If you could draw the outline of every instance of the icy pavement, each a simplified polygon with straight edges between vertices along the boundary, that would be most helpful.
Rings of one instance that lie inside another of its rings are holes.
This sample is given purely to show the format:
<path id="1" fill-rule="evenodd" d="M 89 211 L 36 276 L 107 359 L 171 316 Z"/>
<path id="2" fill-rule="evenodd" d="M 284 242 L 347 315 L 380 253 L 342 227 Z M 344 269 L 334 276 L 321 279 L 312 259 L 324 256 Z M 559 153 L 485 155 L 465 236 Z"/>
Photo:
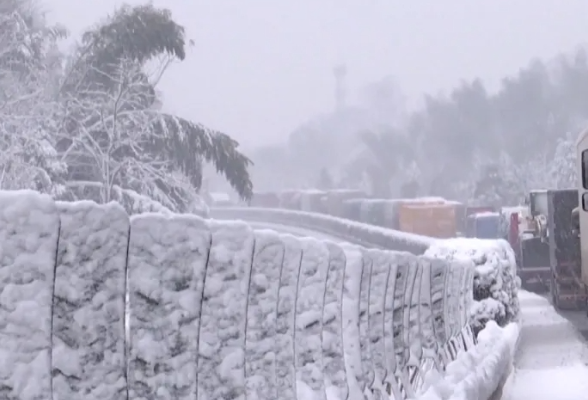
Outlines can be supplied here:
<path id="1" fill-rule="evenodd" d="M 334 236 L 304 228 L 285 225 L 280 224 L 276 223 L 256 222 L 249 222 L 247 223 L 255 229 L 268 229 L 276 231 L 280 233 L 287 233 L 295 236 L 302 237 L 312 237 L 316 239 L 323 240 L 329 240 L 335 242 L 342 242 L 342 239 L 338 238 Z"/>
<path id="2" fill-rule="evenodd" d="M 558 314 L 545 298 L 522 290 L 519 294 L 521 304 L 522 320 L 522 328 L 519 347 L 515 364 L 515 372 L 505 388 L 502 400 L 588 400 L 588 348 L 583 338 L 571 322 Z"/>

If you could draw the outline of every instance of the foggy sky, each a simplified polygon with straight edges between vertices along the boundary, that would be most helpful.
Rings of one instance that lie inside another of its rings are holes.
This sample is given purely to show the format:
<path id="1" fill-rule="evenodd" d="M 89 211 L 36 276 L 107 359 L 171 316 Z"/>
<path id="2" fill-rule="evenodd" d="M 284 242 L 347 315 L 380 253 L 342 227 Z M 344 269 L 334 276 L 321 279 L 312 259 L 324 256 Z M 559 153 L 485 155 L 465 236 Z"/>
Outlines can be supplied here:
<path id="1" fill-rule="evenodd" d="M 187 60 L 171 69 L 162 82 L 165 108 L 169 111 L 228 133 L 248 146 L 281 141 L 300 123 L 317 113 L 329 112 L 334 106 L 334 81 L 332 70 L 335 63 L 346 62 L 348 69 L 348 89 L 351 95 L 363 85 L 388 75 L 393 75 L 411 102 L 415 103 L 423 92 L 432 93 L 451 88 L 461 80 L 479 77 L 494 88 L 504 75 L 514 73 L 535 57 L 548 58 L 588 41 L 588 0 L 491 0 L 442 0 L 158 0 L 153 3 L 172 9 L 176 20 L 187 28 L 188 37 L 195 41 Z M 75 36 L 125 2 L 114 0 L 44 0 L 51 21 L 64 23 Z M 142 4 L 141 0 L 127 0 L 128 4 Z"/>

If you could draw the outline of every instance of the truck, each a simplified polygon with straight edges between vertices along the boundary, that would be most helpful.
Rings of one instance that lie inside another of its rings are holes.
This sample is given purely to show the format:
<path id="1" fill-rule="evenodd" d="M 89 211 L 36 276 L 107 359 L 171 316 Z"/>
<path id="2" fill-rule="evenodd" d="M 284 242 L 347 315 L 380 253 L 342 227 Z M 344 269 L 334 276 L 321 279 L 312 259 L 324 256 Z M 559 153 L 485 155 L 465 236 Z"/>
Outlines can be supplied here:
<path id="1" fill-rule="evenodd" d="M 468 237 L 486 239 L 498 239 L 501 235 L 500 229 L 501 227 L 501 214 L 496 212 L 483 212 L 481 213 L 475 213 L 467 216 L 466 223 L 465 236 Z"/>
<path id="2" fill-rule="evenodd" d="M 587 287 L 583 280 L 584 274 L 582 268 L 581 248 L 585 245 L 581 243 L 581 236 L 574 227 L 574 210 L 578 205 L 578 189 L 565 189 L 548 191 L 548 201 L 547 236 L 549 248 L 549 257 L 551 273 L 550 288 L 551 302 L 555 308 L 563 310 L 580 310 L 585 308 L 587 304 Z"/>
<path id="3" fill-rule="evenodd" d="M 519 246 L 514 249 L 518 259 L 518 274 L 521 279 L 522 287 L 529 291 L 537 293 L 548 293 L 552 279 L 550 259 L 549 244 L 547 230 L 547 224 L 549 212 L 548 207 L 548 199 L 554 195 L 555 191 L 539 190 L 534 190 L 530 192 L 527 203 L 529 210 L 525 223 L 521 224 Z"/>
<path id="4" fill-rule="evenodd" d="M 588 128 L 579 134 L 576 144 L 576 157 L 578 177 L 577 188 L 573 189 L 548 191 L 547 200 L 548 213 L 546 227 L 546 235 L 548 239 L 551 275 L 550 284 L 550 298 L 553 305 L 556 309 L 588 312 Z"/>

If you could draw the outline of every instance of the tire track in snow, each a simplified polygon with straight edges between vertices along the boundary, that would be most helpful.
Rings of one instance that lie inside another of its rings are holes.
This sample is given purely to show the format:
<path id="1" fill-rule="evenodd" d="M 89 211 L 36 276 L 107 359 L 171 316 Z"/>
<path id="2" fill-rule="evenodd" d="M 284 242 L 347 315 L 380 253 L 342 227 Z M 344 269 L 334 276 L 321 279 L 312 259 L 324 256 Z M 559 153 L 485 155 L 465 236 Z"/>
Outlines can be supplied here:
<path id="1" fill-rule="evenodd" d="M 516 357 L 514 375 L 509 385 L 505 389 L 502 400 L 581 400 L 588 399 L 588 348 L 584 339 L 574 325 L 568 320 L 556 312 L 547 299 L 535 294 L 519 291 L 522 314 L 522 324 L 520 342 Z"/>
<path id="2" fill-rule="evenodd" d="M 334 236 L 311 230 L 303 228 L 295 227 L 286 225 L 261 222 L 246 222 L 255 229 L 269 229 L 274 230 L 280 233 L 286 233 L 294 235 L 300 237 L 311 237 L 322 240 L 328 240 L 336 243 L 345 241 Z"/>

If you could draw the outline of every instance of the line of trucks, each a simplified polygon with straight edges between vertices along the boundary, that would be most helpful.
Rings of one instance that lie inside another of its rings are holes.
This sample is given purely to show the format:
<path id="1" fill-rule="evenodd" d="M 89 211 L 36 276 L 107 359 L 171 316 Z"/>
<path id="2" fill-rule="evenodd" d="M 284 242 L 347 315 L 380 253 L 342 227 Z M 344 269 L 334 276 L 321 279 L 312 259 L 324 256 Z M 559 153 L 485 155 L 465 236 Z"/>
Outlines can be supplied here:
<path id="1" fill-rule="evenodd" d="M 518 272 L 524 288 L 530 291 L 548 293 L 553 306 L 557 309 L 563 310 L 588 312 L 588 233 L 588 171 L 588 129 L 579 134 L 576 144 L 576 151 L 578 183 L 576 188 L 553 190 L 537 190 L 530 193 L 528 200 L 528 215 L 517 225 L 516 220 L 520 215 L 512 215 L 511 226 L 524 227 L 517 232 L 513 228 L 509 240 L 517 256 Z"/>
<path id="2" fill-rule="evenodd" d="M 403 199 L 371 199 L 359 192 L 351 190 L 319 191 L 286 191 L 278 193 L 258 193 L 249 206 L 279 208 L 325 213 L 344 218 L 408 232 L 440 238 L 448 238 L 460 236 L 484 238 L 503 238 L 509 241 L 517 257 L 518 274 L 525 290 L 549 294 L 553 306 L 562 310 L 588 311 L 588 161 L 588 128 L 579 135 L 576 145 L 578 184 L 577 188 L 530 191 L 526 206 L 497 209 L 490 207 L 473 207 L 439 198 Z"/>
<path id="3" fill-rule="evenodd" d="M 450 238 L 462 235 L 483 235 L 479 237 L 495 238 L 501 226 L 500 218 L 502 215 L 490 206 L 467 206 L 462 203 L 438 197 L 431 197 L 404 199 L 388 199 L 372 198 L 358 190 L 333 190 L 329 191 L 309 190 L 290 191 L 257 193 L 249 205 L 253 207 L 280 208 L 326 214 L 368 224 L 436 238 Z"/>
<path id="4" fill-rule="evenodd" d="M 582 135 L 577 144 L 579 174 L 580 178 L 579 187 L 574 189 L 536 190 L 530 192 L 525 206 L 497 208 L 487 207 L 468 207 L 461 204 L 440 199 L 385 200 L 365 200 L 357 199 L 345 202 L 344 210 L 340 214 L 349 219 L 385 226 L 393 229 L 440 238 L 449 238 L 458 236 L 488 239 L 504 238 L 511 244 L 517 259 L 518 273 L 524 289 L 538 293 L 548 293 L 554 307 L 561 310 L 588 311 L 588 234 L 582 236 L 581 232 L 588 232 L 588 135 Z"/>

